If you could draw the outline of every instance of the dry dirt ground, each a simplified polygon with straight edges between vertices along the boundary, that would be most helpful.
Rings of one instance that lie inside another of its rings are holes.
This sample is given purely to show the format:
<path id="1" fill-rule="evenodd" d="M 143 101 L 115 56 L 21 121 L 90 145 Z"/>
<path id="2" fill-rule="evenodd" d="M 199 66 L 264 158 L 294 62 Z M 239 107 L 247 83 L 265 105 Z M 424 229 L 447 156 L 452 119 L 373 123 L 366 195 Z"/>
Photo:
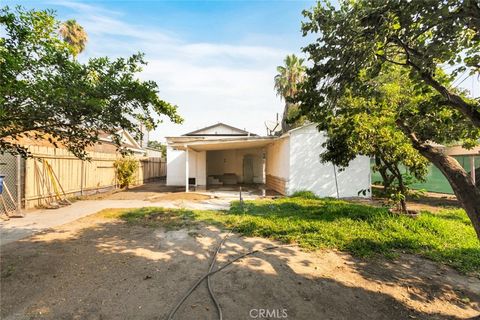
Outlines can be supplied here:
<path id="1" fill-rule="evenodd" d="M 417 199 L 407 199 L 407 205 L 409 210 L 419 211 L 426 210 L 424 211 L 437 212 L 443 210 L 447 208 L 461 208 L 459 203 L 454 196 L 448 195 L 439 195 L 431 193 L 426 196 L 421 197 Z M 361 199 L 363 198 L 348 199 L 351 201 L 380 207 L 386 205 L 386 199 L 384 198 L 373 197 L 372 199 Z"/>
<path id="2" fill-rule="evenodd" d="M 225 233 L 211 226 L 198 225 L 190 229 L 168 231 L 162 228 L 135 226 L 116 220 L 92 215 L 49 231 L 1 247 L 1 319 L 165 319 L 173 306 L 196 280 L 208 270 L 210 259 L 217 244 Z M 395 260 L 376 259 L 367 261 L 354 258 L 347 254 L 335 251 L 304 252 L 296 247 L 285 247 L 255 255 L 233 264 L 213 276 L 213 289 L 222 307 L 224 319 L 251 319 L 257 315 L 255 309 L 284 310 L 289 319 L 438 319 L 473 318 L 480 314 L 480 280 L 460 275 L 451 269 L 414 256 L 404 255 Z M 215 309 L 208 295 L 206 284 L 202 284 L 179 311 L 175 319 L 217 319 Z M 272 245 L 271 241 L 259 238 L 248 238 L 234 234 L 225 242 L 225 250 L 219 256 L 219 264 L 246 250 Z"/>
<path id="3" fill-rule="evenodd" d="M 200 201 L 214 198 L 217 190 L 213 190 L 184 193 L 184 187 L 175 187 L 167 186 L 162 182 L 155 182 L 131 188 L 130 190 L 117 190 L 112 192 L 100 193 L 84 197 L 83 198 L 89 200 L 98 200 L 102 199 L 109 200 L 142 200 L 154 202 L 163 201 Z M 418 211 L 425 210 L 436 212 L 448 208 L 459 208 L 460 205 L 454 196 L 446 194 L 427 193 L 418 199 L 408 199 L 408 205 L 409 209 Z M 383 206 L 385 199 L 375 197 L 371 199 L 350 199 L 350 200 L 377 206 Z M 279 196 L 278 193 L 267 191 L 266 197 Z M 230 192 L 229 196 L 235 195 L 235 192 Z M 222 189 L 229 189 L 223 185 Z M 258 196 L 257 191 L 252 192 Z"/>
<path id="4" fill-rule="evenodd" d="M 173 187 L 167 186 L 163 183 L 149 183 L 136 187 L 134 187 L 128 190 L 117 190 L 110 192 L 100 193 L 84 197 L 85 199 L 92 200 L 106 199 L 111 200 L 144 200 L 146 201 L 153 200 L 159 197 L 164 197 L 168 196 L 171 197 L 167 200 L 175 200 L 179 199 L 184 200 L 189 200 L 191 199 L 186 199 L 180 195 L 190 195 L 184 192 L 184 187 Z M 175 194 L 179 194 L 177 198 L 175 198 Z M 197 193 L 193 193 L 194 195 Z"/>
<path id="5" fill-rule="evenodd" d="M 239 198 L 239 186 L 223 186 L 216 188 L 192 190 L 188 193 L 184 192 L 184 187 L 178 187 L 166 186 L 164 182 L 159 182 L 149 183 L 126 190 L 117 190 L 109 192 L 95 194 L 83 197 L 82 199 L 91 200 L 141 200 L 154 202 L 163 201 L 197 201 L 206 200 L 214 198 L 228 198 L 230 201 Z M 258 186 L 248 185 L 242 185 L 243 191 L 242 196 L 246 199 L 255 199 L 259 197 L 273 197 L 280 195 L 272 190 L 265 190 L 264 195 Z"/>

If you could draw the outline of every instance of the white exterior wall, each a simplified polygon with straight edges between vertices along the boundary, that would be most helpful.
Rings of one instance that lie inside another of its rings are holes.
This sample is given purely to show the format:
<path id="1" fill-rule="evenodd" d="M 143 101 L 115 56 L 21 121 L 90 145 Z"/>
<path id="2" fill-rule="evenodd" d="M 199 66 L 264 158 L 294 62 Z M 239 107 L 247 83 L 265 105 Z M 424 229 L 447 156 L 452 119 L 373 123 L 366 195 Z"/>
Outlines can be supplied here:
<path id="1" fill-rule="evenodd" d="M 321 146 L 326 140 L 325 134 L 318 131 L 314 124 L 290 131 L 290 163 L 289 178 L 287 186 L 287 194 L 292 194 L 296 191 L 305 190 L 309 190 L 321 197 L 337 197 L 335 181 L 335 174 L 333 165 L 328 163 L 322 164 L 320 161 L 320 155 L 325 149 Z M 358 191 L 370 189 L 370 159 L 365 156 L 360 156 L 351 162 L 349 166 L 342 171 L 336 170 L 338 185 L 339 197 L 356 197 L 360 196 Z M 371 197 L 368 192 L 366 197 Z"/>
<path id="2" fill-rule="evenodd" d="M 283 138 L 275 140 L 273 143 L 267 146 L 266 169 L 266 174 L 281 178 L 288 181 L 289 177 L 290 165 L 290 140 L 288 136 Z"/>
<path id="3" fill-rule="evenodd" d="M 175 150 L 168 146 L 167 147 L 167 179 L 166 184 L 170 186 L 178 186 L 185 185 L 185 152 L 180 150 Z"/>
<path id="4" fill-rule="evenodd" d="M 167 180 L 166 184 L 170 186 L 185 186 L 185 151 L 172 149 L 171 147 L 167 147 Z M 189 178 L 196 178 L 196 185 L 206 185 L 206 153 L 189 150 Z"/>
<path id="5" fill-rule="evenodd" d="M 325 135 L 317 131 L 316 127 L 312 124 L 290 131 L 289 135 L 275 140 L 264 148 L 237 149 L 231 150 L 206 151 L 198 152 L 189 149 L 189 178 L 196 178 L 197 185 L 206 185 L 207 175 L 221 175 L 227 173 L 233 173 L 238 176 L 239 182 L 243 182 L 243 159 L 245 155 L 252 155 L 254 159 L 254 183 L 264 183 L 264 174 L 280 178 L 285 182 L 285 190 L 288 195 L 301 190 L 309 190 L 322 197 L 337 197 L 333 164 L 321 164 L 319 155 L 325 150 L 322 146 L 326 139 Z M 336 169 L 339 197 L 358 197 L 360 191 L 370 189 L 370 161 L 368 157 L 361 156 L 352 161 L 349 166 L 342 171 Z M 174 150 L 167 145 L 167 185 L 174 186 L 185 186 L 185 151 Z M 264 167 L 263 153 L 266 152 L 266 163 Z M 366 197 L 371 197 L 368 192 Z"/>

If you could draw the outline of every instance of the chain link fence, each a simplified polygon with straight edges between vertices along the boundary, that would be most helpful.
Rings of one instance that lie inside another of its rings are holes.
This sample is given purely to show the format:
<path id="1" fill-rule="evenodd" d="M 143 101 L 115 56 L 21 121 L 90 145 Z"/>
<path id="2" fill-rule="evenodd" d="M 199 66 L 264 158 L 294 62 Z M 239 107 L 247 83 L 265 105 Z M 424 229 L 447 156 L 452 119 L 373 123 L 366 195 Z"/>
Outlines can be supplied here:
<path id="1" fill-rule="evenodd" d="M 6 214 L 11 215 L 21 210 L 23 206 L 24 190 L 24 182 L 25 160 L 19 156 L 6 153 L 4 154 L 0 154 L 0 176 L 3 176 L 3 180 L 2 191 L 0 195 L 0 214 Z"/>
<path id="2" fill-rule="evenodd" d="M 413 183 L 410 187 L 414 189 L 420 190 L 424 190 L 430 192 L 451 194 L 455 194 L 454 193 L 448 181 L 442 173 L 437 167 L 432 164 L 430 164 L 428 168 L 428 172 L 426 176 L 426 182 L 417 182 Z M 464 155 L 466 156 L 454 156 L 454 157 L 470 176 L 472 169 L 472 164 L 474 165 L 475 169 L 476 182 L 477 186 L 480 185 L 480 156 Z M 372 183 L 376 185 L 376 182 L 382 181 L 381 175 L 377 172 L 372 172 Z M 405 172 L 407 172 L 406 168 L 400 167 Z M 373 160 L 372 163 L 373 166 Z"/>

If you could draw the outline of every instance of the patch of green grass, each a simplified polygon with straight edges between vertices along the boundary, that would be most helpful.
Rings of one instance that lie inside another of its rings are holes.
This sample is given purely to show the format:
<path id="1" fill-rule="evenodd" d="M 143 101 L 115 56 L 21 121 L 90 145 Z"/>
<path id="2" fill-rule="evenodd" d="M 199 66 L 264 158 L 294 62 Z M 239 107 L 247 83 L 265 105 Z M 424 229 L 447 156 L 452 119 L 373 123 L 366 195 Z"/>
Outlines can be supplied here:
<path id="1" fill-rule="evenodd" d="M 118 216 L 127 221 L 144 223 L 150 221 L 180 227 L 196 222 L 212 223 L 229 228 L 236 227 L 237 231 L 245 235 L 265 237 L 289 243 L 296 243 L 305 249 L 334 248 L 349 252 L 357 256 L 366 257 L 377 255 L 391 257 L 401 252 L 418 254 L 454 267 L 463 272 L 473 273 L 480 277 L 480 243 L 469 220 L 464 211 L 459 209 L 445 210 L 438 213 L 423 212 L 416 218 L 392 214 L 387 209 L 333 199 L 323 199 L 298 196 L 273 200 L 265 199 L 245 202 L 242 207 L 238 202 L 233 203 L 231 209 L 227 212 L 172 210 L 157 208 L 148 208 L 125 211 Z"/>
<path id="2" fill-rule="evenodd" d="M 193 212 L 187 210 L 171 209 L 151 207 L 146 207 L 138 209 L 105 209 L 97 213 L 97 215 L 106 218 L 120 218 L 128 223 L 145 226 L 156 227 L 161 226 L 169 230 L 187 228 L 195 224 L 193 217 Z"/>
<path id="3" fill-rule="evenodd" d="M 318 199 L 318 198 L 313 192 L 306 190 L 295 191 L 291 196 L 291 198 L 297 198 L 314 199 Z"/>

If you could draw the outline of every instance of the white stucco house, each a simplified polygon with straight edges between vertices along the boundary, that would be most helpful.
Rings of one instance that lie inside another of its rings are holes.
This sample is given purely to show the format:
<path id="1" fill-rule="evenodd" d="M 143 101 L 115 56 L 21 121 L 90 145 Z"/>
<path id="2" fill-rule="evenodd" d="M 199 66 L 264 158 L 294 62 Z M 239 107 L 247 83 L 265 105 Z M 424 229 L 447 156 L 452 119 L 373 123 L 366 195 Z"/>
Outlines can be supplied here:
<path id="1" fill-rule="evenodd" d="M 364 195 L 358 192 L 370 189 L 370 161 L 368 157 L 360 156 L 353 160 L 347 168 L 340 170 L 331 164 L 321 163 L 319 155 L 325 150 L 322 146 L 326 139 L 324 133 L 318 131 L 313 123 L 291 130 L 280 136 L 260 136 L 222 123 L 218 123 L 177 137 L 167 137 L 167 186 L 185 186 L 187 192 L 190 186 L 209 188 L 240 184 L 260 184 L 283 195 L 290 195 L 297 191 L 308 190 L 321 197 L 346 197 L 371 196 L 368 192 Z"/>

